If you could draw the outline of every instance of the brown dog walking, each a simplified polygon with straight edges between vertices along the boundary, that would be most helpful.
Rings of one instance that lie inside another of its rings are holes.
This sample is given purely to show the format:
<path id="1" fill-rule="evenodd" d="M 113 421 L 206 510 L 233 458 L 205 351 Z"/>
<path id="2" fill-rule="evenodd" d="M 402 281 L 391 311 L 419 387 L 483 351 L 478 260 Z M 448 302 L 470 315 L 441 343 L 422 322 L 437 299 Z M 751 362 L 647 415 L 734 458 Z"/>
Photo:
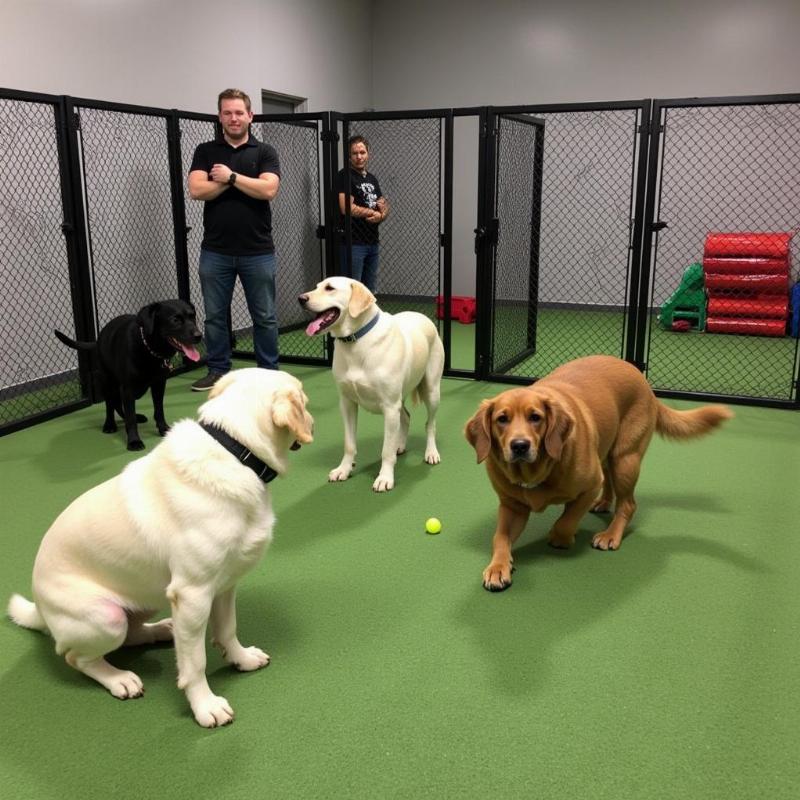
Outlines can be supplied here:
<path id="1" fill-rule="evenodd" d="M 568 362 L 531 386 L 509 390 L 484 401 L 465 427 L 466 438 L 476 451 L 478 463 L 486 461 L 487 472 L 500 501 L 492 558 L 483 575 L 483 586 L 490 591 L 502 591 L 511 584 L 512 546 L 524 529 L 531 511 L 542 511 L 549 505 L 564 504 L 564 511 L 548 534 L 549 545 L 566 549 L 573 544 L 579 522 L 587 511 L 608 511 L 616 497 L 613 519 L 606 530 L 593 536 L 593 547 L 603 550 L 618 550 L 626 527 L 636 511 L 634 492 L 643 458 L 654 431 L 667 438 L 691 439 L 709 432 L 734 415 L 726 406 L 714 405 L 679 412 L 660 403 L 640 370 L 619 358 L 598 355 Z"/>

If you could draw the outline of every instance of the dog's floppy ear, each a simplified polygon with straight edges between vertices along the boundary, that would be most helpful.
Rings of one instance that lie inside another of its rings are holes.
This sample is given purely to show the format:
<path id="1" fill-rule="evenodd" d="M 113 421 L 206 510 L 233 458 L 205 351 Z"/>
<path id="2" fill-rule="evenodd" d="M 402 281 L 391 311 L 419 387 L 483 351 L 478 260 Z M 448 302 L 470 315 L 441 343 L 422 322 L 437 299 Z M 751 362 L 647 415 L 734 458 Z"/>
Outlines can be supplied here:
<path id="1" fill-rule="evenodd" d="M 287 389 L 276 393 L 272 405 L 272 422 L 278 427 L 286 427 L 293 433 L 297 441 L 303 444 L 313 442 L 313 420 L 305 409 L 306 396 L 301 390 L 293 389 Z"/>
<path id="2" fill-rule="evenodd" d="M 555 460 L 560 459 L 564 443 L 568 437 L 574 424 L 574 418 L 557 400 L 547 399 L 544 403 L 546 415 L 546 430 L 544 440 L 545 449 L 548 455 Z"/>
<path id="3" fill-rule="evenodd" d="M 478 410 L 466 424 L 464 431 L 467 440 L 476 451 L 477 463 L 483 462 L 489 454 L 491 447 L 491 416 L 494 406 L 493 400 L 483 400 Z"/>
<path id="4" fill-rule="evenodd" d="M 143 330 L 145 336 L 153 335 L 155 327 L 155 319 L 160 306 L 160 302 L 154 302 L 140 309 L 137 315 L 137 323 Z"/>
<path id="5" fill-rule="evenodd" d="M 351 295 L 348 306 L 348 312 L 353 317 L 357 317 L 366 311 L 369 306 L 375 302 L 376 298 L 368 288 L 358 281 L 351 281 Z"/>

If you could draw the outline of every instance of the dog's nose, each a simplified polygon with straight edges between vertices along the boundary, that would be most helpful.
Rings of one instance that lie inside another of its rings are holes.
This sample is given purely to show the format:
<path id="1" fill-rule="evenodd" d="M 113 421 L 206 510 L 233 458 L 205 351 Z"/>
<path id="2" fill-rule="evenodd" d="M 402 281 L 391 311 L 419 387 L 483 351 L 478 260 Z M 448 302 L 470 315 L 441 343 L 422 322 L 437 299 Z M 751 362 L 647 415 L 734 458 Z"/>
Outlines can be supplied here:
<path id="1" fill-rule="evenodd" d="M 526 439 L 515 439 L 511 441 L 510 446 L 511 451 L 514 456 L 522 456 L 527 454 L 530 449 L 530 442 Z"/>
<path id="2" fill-rule="evenodd" d="M 299 296 L 298 297 L 298 301 L 301 306 L 303 306 L 307 304 L 309 298 L 307 294 L 303 294 Z"/>

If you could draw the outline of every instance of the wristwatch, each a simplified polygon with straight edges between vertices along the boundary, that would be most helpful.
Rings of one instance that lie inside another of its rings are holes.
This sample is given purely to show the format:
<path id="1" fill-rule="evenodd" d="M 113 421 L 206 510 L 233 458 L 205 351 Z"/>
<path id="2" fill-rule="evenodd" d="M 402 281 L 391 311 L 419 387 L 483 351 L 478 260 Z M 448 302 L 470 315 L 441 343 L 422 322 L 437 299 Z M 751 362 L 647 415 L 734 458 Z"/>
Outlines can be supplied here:
<path id="1" fill-rule="evenodd" d="M 237 173 L 233 172 L 232 171 L 228 179 L 227 183 L 232 186 L 235 184 L 237 177 Z"/>

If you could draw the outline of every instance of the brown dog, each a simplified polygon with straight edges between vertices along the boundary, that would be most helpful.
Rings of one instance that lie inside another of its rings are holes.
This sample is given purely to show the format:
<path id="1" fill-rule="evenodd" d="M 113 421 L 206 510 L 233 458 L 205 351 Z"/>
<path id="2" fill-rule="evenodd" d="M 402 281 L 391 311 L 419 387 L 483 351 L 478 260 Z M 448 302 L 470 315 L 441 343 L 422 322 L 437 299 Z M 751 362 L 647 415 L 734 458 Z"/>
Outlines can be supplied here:
<path id="1" fill-rule="evenodd" d="M 579 521 L 588 510 L 607 511 L 616 495 L 615 513 L 608 529 L 593 536 L 593 547 L 603 550 L 618 550 L 626 527 L 636 509 L 634 491 L 643 458 L 654 431 L 667 438 L 686 439 L 703 435 L 734 415 L 725 405 L 711 405 L 688 411 L 673 410 L 658 401 L 644 376 L 633 365 L 612 356 L 590 356 L 566 363 L 529 387 L 511 389 L 483 402 L 464 430 L 467 440 L 476 449 L 478 464 L 486 460 L 487 471 L 500 502 L 491 562 L 483 572 L 483 586 L 490 591 L 502 591 L 511 584 L 512 561 L 511 548 L 524 529 L 531 511 L 541 511 L 550 505 L 564 503 L 564 511 L 549 533 L 548 543 L 560 549 L 572 546 Z"/>

